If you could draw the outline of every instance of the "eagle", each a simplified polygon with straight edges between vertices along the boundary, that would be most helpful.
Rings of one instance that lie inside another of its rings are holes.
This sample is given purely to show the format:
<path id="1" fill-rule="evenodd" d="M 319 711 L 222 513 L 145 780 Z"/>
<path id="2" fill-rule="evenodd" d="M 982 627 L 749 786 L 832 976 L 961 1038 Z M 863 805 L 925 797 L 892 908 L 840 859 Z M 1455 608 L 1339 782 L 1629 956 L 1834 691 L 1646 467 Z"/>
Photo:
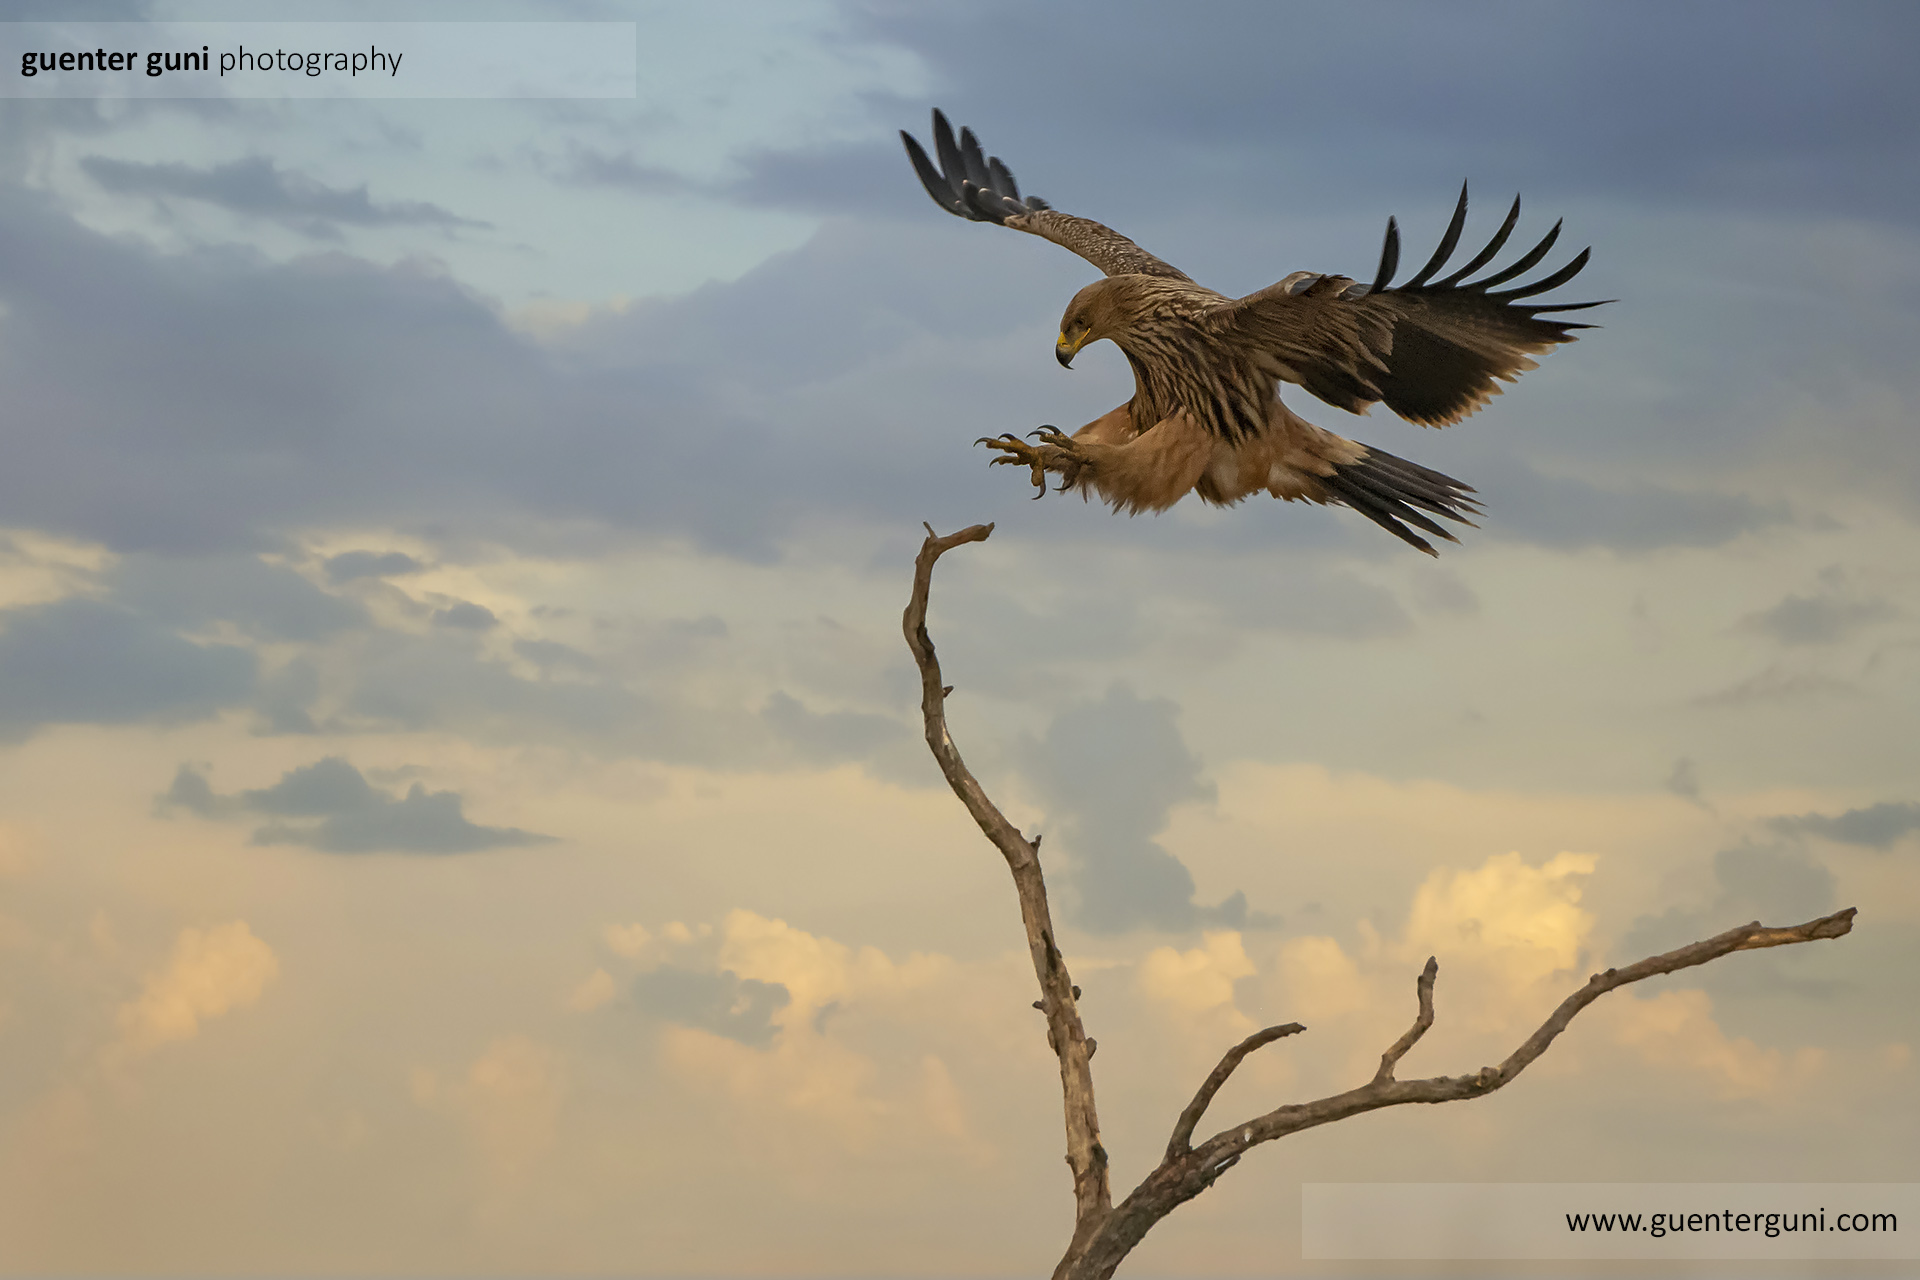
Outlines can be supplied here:
<path id="1" fill-rule="evenodd" d="M 1436 280 L 1456 248 L 1468 214 L 1466 185 L 1438 247 L 1420 271 L 1396 286 L 1400 231 L 1389 217 L 1381 259 L 1370 285 L 1341 275 L 1299 271 L 1238 300 L 1214 292 L 1099 222 L 1059 212 L 1037 196 L 1023 197 L 1007 165 L 984 153 L 971 128 L 955 131 L 938 108 L 931 118 L 938 167 L 913 135 L 900 132 L 909 158 L 928 194 L 948 213 L 1037 235 L 1069 249 L 1105 273 L 1073 297 L 1063 316 L 1054 353 L 1063 367 L 1088 343 L 1109 339 L 1127 356 L 1136 383 L 1133 399 L 1069 435 L 1048 424 L 1024 439 L 1010 432 L 976 441 L 1000 452 L 992 463 L 1028 466 L 1039 498 L 1051 473 L 1060 476 L 1059 490 L 1097 496 L 1128 514 L 1166 509 L 1191 491 L 1212 505 L 1232 505 L 1262 490 L 1281 500 L 1346 505 L 1422 552 L 1437 554 L 1423 533 L 1458 542 L 1434 517 L 1469 525 L 1480 510 L 1471 485 L 1316 426 L 1295 415 L 1279 398 L 1279 382 L 1291 383 L 1333 406 L 1361 415 L 1379 402 L 1407 421 L 1440 428 L 1472 414 L 1549 350 L 1591 326 L 1542 316 L 1604 305 L 1600 302 L 1541 305 L 1523 302 L 1571 281 L 1589 261 L 1590 248 L 1544 277 L 1495 290 L 1535 269 L 1559 238 L 1560 222 L 1512 264 L 1470 281 L 1500 253 L 1520 218 L 1518 196 L 1495 235 L 1466 265 Z"/>

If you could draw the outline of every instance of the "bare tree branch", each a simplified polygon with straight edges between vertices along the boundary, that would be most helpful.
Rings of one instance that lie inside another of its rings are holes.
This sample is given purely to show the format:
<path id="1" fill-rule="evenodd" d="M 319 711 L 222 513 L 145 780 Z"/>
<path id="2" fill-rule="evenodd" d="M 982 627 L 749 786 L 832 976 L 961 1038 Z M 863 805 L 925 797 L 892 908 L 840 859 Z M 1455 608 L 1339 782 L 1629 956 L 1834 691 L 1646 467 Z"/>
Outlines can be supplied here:
<path id="1" fill-rule="evenodd" d="M 1608 991 L 1643 979 L 1710 962 L 1732 952 L 1837 938 L 1850 932 L 1856 909 L 1848 909 L 1792 927 L 1768 927 L 1755 922 L 1624 967 L 1597 974 L 1571 996 L 1504 1062 L 1467 1075 L 1408 1081 L 1393 1080 L 1390 1070 L 1432 1022 L 1432 982 L 1438 967 L 1431 959 L 1418 982 L 1420 1013 L 1413 1028 L 1383 1056 L 1381 1072 L 1365 1086 L 1307 1103 L 1283 1106 L 1218 1134 L 1181 1156 L 1165 1159 L 1107 1218 L 1100 1232 L 1063 1274 L 1073 1280 L 1105 1280 L 1151 1227 L 1180 1204 L 1201 1193 L 1253 1146 L 1380 1108 L 1411 1103 L 1437 1103 L 1483 1097 L 1508 1084 L 1550 1045 L 1577 1013 Z"/>
<path id="2" fill-rule="evenodd" d="M 1437 959 L 1429 958 L 1416 983 L 1418 1010 L 1414 1023 L 1384 1054 L 1371 1082 L 1343 1093 L 1277 1108 L 1191 1146 L 1192 1134 L 1218 1092 L 1245 1058 L 1268 1043 L 1304 1030 L 1297 1022 L 1266 1028 L 1228 1051 L 1179 1116 L 1161 1163 L 1116 1207 L 1111 1204 L 1106 1150 L 1101 1146 L 1089 1062 L 1095 1043 L 1084 1035 L 1074 987 L 1057 947 L 1038 856 L 1039 837 L 1029 841 L 1000 813 L 962 761 L 946 727 L 943 701 L 953 690 L 945 684 L 925 624 L 933 565 L 949 549 L 988 538 L 993 526 L 976 526 L 940 538 L 930 529 L 916 560 L 914 588 L 902 625 L 921 674 L 926 740 L 954 792 L 1007 862 L 1014 879 L 1042 1000 L 1035 1003 L 1047 1016 L 1049 1044 L 1059 1060 L 1066 1119 L 1067 1159 L 1074 1176 L 1076 1215 L 1072 1240 L 1054 1272 L 1055 1280 L 1107 1280 L 1131 1249 L 1167 1214 L 1206 1189 L 1255 1145 L 1373 1110 L 1410 1103 L 1438 1103 L 1486 1096 L 1511 1082 L 1555 1040 L 1581 1010 L 1614 988 L 1713 961 L 1734 952 L 1838 938 L 1852 931 L 1854 907 L 1795 926 L 1769 927 L 1756 921 L 1628 966 L 1595 974 L 1501 1063 L 1468 1075 L 1401 1081 L 1393 1073 L 1433 1023 Z"/>
<path id="3" fill-rule="evenodd" d="M 932 571 L 940 556 L 957 546 L 986 540 L 994 526 L 978 524 L 941 538 L 927 525 L 927 536 L 916 559 L 914 588 L 903 618 L 903 630 L 921 674 L 925 739 L 953 791 L 1006 861 L 1013 876 L 1042 1000 L 1037 1005 L 1046 1016 L 1048 1042 L 1059 1062 L 1065 1112 L 1068 1163 L 1072 1171 L 1076 1205 L 1074 1248 L 1083 1247 L 1112 1211 L 1107 1153 L 1101 1143 L 1090 1065 L 1095 1042 L 1087 1038 L 1077 1007 L 1078 993 L 1057 946 L 1038 855 L 1039 837 L 1029 842 L 996 807 L 963 762 L 946 726 L 944 704 L 952 686 L 945 686 L 926 622 Z"/>
<path id="4" fill-rule="evenodd" d="M 1376 1084 L 1394 1079 L 1394 1068 L 1434 1023 L 1433 990 L 1438 968 L 1436 957 L 1430 957 L 1416 983 L 1418 1011 L 1414 1024 L 1382 1055 L 1381 1064 L 1374 1078 Z"/>
<path id="5" fill-rule="evenodd" d="M 1180 1115 L 1166 1149 L 1166 1159 L 1174 1160 L 1190 1151 L 1192 1133 L 1214 1097 L 1240 1063 L 1253 1052 L 1276 1040 L 1306 1030 L 1302 1024 L 1291 1023 L 1264 1028 L 1228 1051 L 1200 1087 L 1193 1099 Z"/>

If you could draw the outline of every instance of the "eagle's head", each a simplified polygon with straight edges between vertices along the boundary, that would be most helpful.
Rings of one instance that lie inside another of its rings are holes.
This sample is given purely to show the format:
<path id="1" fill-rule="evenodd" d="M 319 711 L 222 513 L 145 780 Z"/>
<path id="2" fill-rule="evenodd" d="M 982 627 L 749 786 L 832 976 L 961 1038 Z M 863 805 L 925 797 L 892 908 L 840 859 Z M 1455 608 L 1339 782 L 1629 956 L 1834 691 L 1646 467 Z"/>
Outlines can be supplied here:
<path id="1" fill-rule="evenodd" d="M 1063 367 L 1071 367 L 1072 358 L 1087 344 L 1103 339 L 1118 339 L 1130 329 L 1147 304 L 1147 291 L 1141 287 L 1151 279 L 1144 276 L 1120 275 L 1101 279 L 1078 291 L 1064 313 L 1056 346 L 1056 358 Z"/>

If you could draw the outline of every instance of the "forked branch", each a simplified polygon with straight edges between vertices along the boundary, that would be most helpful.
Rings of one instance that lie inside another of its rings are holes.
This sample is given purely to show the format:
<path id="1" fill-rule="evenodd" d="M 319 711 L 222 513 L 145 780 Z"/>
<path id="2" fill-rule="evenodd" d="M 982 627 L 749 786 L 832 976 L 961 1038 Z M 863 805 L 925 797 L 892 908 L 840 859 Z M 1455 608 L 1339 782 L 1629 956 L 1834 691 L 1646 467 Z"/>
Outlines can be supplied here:
<path id="1" fill-rule="evenodd" d="M 1191 1150 L 1191 1136 L 1214 1097 L 1240 1063 L 1253 1052 L 1276 1040 L 1306 1030 L 1301 1023 L 1290 1023 L 1262 1029 L 1228 1051 L 1200 1087 L 1195 1096 L 1179 1117 L 1166 1150 L 1166 1160 L 1176 1160 Z"/>
<path id="2" fill-rule="evenodd" d="M 940 538 L 930 530 L 917 559 L 913 594 L 904 619 L 905 633 L 921 673 L 926 740 L 954 792 L 1007 861 L 1015 881 L 1053 1049 L 1059 1060 L 1066 1114 L 1068 1161 L 1074 1172 L 1076 1211 L 1073 1238 L 1054 1272 L 1055 1280 L 1105 1280 L 1155 1223 L 1211 1184 L 1255 1145 L 1373 1110 L 1410 1103 L 1438 1103 L 1486 1096 L 1509 1083 L 1542 1054 L 1582 1009 L 1617 987 L 1713 961 L 1730 953 L 1842 937 L 1852 929 L 1854 907 L 1787 928 L 1750 923 L 1627 966 L 1595 974 L 1502 1062 L 1470 1074 L 1405 1081 L 1395 1079 L 1395 1069 L 1435 1022 L 1434 995 L 1438 961 L 1430 958 L 1416 981 L 1417 1015 L 1412 1027 L 1384 1051 L 1373 1079 L 1357 1088 L 1302 1104 L 1285 1105 L 1229 1128 L 1194 1147 L 1191 1136 L 1216 1095 L 1247 1056 L 1268 1044 L 1304 1030 L 1297 1022 L 1266 1028 L 1230 1049 L 1201 1085 L 1177 1120 L 1162 1161 L 1117 1208 L 1111 1204 L 1105 1151 L 1101 1146 L 1090 1071 L 1091 1045 L 1080 1022 L 1074 988 L 1055 942 L 1038 855 L 1038 836 L 1031 843 L 998 811 L 961 760 L 946 727 L 943 704 L 948 693 L 925 624 L 932 568 L 943 553 L 965 543 L 983 541 L 993 529 L 986 524 Z"/>

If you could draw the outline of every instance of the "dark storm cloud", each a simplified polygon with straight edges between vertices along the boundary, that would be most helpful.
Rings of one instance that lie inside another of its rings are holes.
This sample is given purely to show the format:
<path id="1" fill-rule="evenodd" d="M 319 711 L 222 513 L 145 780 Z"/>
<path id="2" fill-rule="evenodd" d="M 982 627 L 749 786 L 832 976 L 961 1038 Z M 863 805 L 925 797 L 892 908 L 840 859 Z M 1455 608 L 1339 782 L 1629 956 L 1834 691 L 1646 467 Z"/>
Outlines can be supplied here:
<path id="1" fill-rule="evenodd" d="M 1056 716 L 1041 740 L 1026 739 L 1016 753 L 1023 777 L 1039 791 L 1058 840 L 1074 861 L 1065 883 L 1075 902 L 1073 923 L 1094 933 L 1117 933 L 1139 928 L 1182 931 L 1213 923 L 1244 928 L 1249 922 L 1246 898 L 1240 891 L 1211 909 L 1193 902 L 1194 880 L 1183 864 L 1152 838 L 1164 828 L 1175 804 L 1214 796 L 1179 733 L 1174 703 L 1164 700 L 1144 700 L 1116 685 L 1098 702 L 1073 705 Z M 1256 914 L 1255 925 L 1270 923 L 1270 918 Z"/>
<path id="2" fill-rule="evenodd" d="M 665 966 L 635 978 L 632 988 L 633 1001 L 644 1011 L 664 1020 L 709 1031 L 755 1048 L 768 1044 L 778 1032 L 771 1016 L 790 1002 L 790 992 L 784 984 L 739 978 L 732 970 L 706 971 Z"/>
<path id="3" fill-rule="evenodd" d="M 558 176 L 564 181 L 585 185 L 621 187 L 645 194 L 680 194 L 700 189 L 698 185 L 669 169 L 647 164 L 629 152 L 609 152 L 586 147 L 571 149 L 557 168 Z"/>
<path id="4" fill-rule="evenodd" d="M 967 458 L 963 400 L 933 414 L 957 424 L 942 440 L 923 408 L 908 416 L 854 388 L 855 413 L 836 395 L 808 404 L 807 383 L 884 363 L 902 344 L 961 308 L 979 333 L 998 329 L 993 280 L 974 273 L 975 309 L 938 304 L 905 329 L 886 299 L 917 294 L 910 281 L 882 282 L 877 300 L 849 288 L 841 266 L 873 252 L 871 238 L 847 228 L 732 284 L 645 308 L 595 334 L 599 343 L 548 354 L 504 327 L 492 309 L 443 276 L 411 265 L 384 269 L 338 255 L 273 266 L 241 253 L 201 250 L 171 257 L 87 232 L 23 192 L 0 190 L 0 235 L 19 250 L 0 257 L 0 298 L 8 314 L 0 371 L 8 396 L 0 500 L 15 521 L 124 549 L 223 550 L 272 546 L 280 529 L 363 519 L 519 537 L 549 517 L 692 536 L 708 547 L 769 559 L 775 538 L 805 515 L 833 507 L 913 519 L 956 470 L 928 463 L 945 451 Z M 927 396 L 904 384 L 893 404 Z"/>
<path id="5" fill-rule="evenodd" d="M 1796 924 L 1833 911 L 1837 905 L 1835 876 L 1803 850 L 1776 846 L 1751 846 L 1719 852 L 1713 859 L 1714 891 L 1709 901 L 1640 917 L 1617 946 L 1615 963 L 1628 962 L 1695 941 L 1754 920 L 1773 925 Z M 1730 1035 L 1762 1036 L 1779 1022 L 1779 996 L 1796 997 L 1805 1018 L 1843 996 L 1854 998 L 1862 990 L 1856 969 L 1833 965 L 1834 956 L 1799 948 L 1768 950 L 1690 973 L 1685 984 L 1704 988 L 1715 1000 L 1715 1017 Z"/>
<path id="6" fill-rule="evenodd" d="M 304 655 L 288 661 L 277 670 L 261 678 L 254 700 L 254 709 L 257 715 L 256 732 L 263 734 L 312 734 L 319 731 L 309 709 L 320 692 L 319 672 L 313 661 Z"/>
<path id="7" fill-rule="evenodd" d="M 178 163 L 143 163 L 88 156 L 80 161 L 81 168 L 101 187 L 125 195 L 186 198 L 212 204 L 237 214 L 274 220 L 314 239 L 340 240 L 340 227 L 428 226 L 485 228 L 491 224 L 461 217 L 428 202 L 375 203 L 365 184 L 353 189 L 332 188 L 304 174 L 283 170 L 267 157 L 250 157 L 201 169 Z"/>
<path id="8" fill-rule="evenodd" d="M 164 622 L 186 628 L 212 621 L 229 622 L 250 636 L 268 640 L 314 641 L 367 624 L 369 619 L 361 604 L 320 590 L 295 571 L 246 554 L 221 554 L 193 557 L 136 554 L 120 559 L 104 577 L 116 599 Z"/>
<path id="9" fill-rule="evenodd" d="M 1677 907 L 1638 918 L 1616 948 L 1615 962 L 1629 962 L 1699 940 L 1753 920 L 1772 925 L 1797 924 L 1835 909 L 1836 880 L 1832 873 L 1802 851 L 1789 848 L 1758 846 L 1720 851 L 1713 858 L 1715 892 L 1709 903 Z M 1793 977 L 1804 957 L 1785 960 L 1770 951 L 1764 959 L 1733 967 L 1716 967 L 1691 979 L 1713 991 L 1752 995 L 1776 990 L 1816 998 L 1832 995 L 1832 984 Z"/>
<path id="10" fill-rule="evenodd" d="M 521 639 L 514 642 L 513 648 L 516 655 L 542 669 L 543 674 L 563 671 L 589 675 L 599 673 L 602 665 L 591 655 L 561 642 L 537 639 Z"/>
<path id="11" fill-rule="evenodd" d="M 357 769 L 340 757 L 330 757 L 292 770 L 271 787 L 222 796 L 213 791 L 203 772 L 182 764 L 160 804 L 180 807 L 207 818 L 255 813 L 273 819 L 253 832 L 250 842 L 257 845 L 294 844 L 324 852 L 343 853 L 391 852 L 429 854 L 451 854 L 544 843 L 553 838 L 517 829 L 479 826 L 463 817 L 461 796 L 453 791 L 431 792 L 417 782 L 400 798 L 373 787 Z"/>
<path id="12" fill-rule="evenodd" d="M 254 685 L 255 659 L 249 651 L 229 645 L 195 643 L 132 609 L 84 598 L 70 598 L 50 604 L 0 611 L 0 740 L 22 738 L 44 724 L 122 724 L 149 721 L 165 723 L 203 719 L 245 700 Z"/>
<path id="13" fill-rule="evenodd" d="M 1687 756 L 1676 759 L 1663 785 L 1669 793 L 1696 803 L 1702 803 L 1702 791 L 1697 763 Z"/>
<path id="14" fill-rule="evenodd" d="M 1462 171 L 1478 182 L 1472 234 L 1484 234 L 1512 186 L 1529 191 L 1529 228 L 1568 212 L 1571 248 L 1598 241 L 1590 295 L 1625 298 L 1586 339 L 1472 421 L 1439 438 L 1379 416 L 1362 424 L 1290 392 L 1318 422 L 1462 477 L 1490 501 L 1484 536 L 1560 548 L 1713 545 L 1788 518 L 1787 506 L 1749 480 L 1790 395 L 1824 398 L 1844 425 L 1820 445 L 1844 470 L 1856 451 L 1846 408 L 1904 378 L 1914 299 L 1834 280 L 1832 269 L 1904 243 L 1906 217 L 1866 246 L 1848 240 L 1912 178 L 1912 78 L 1891 50 L 1916 21 L 1904 7 L 1750 10 L 1711 6 L 1231 6 L 1168 22 L 1163 9 L 1126 6 L 861 10 L 856 22 L 929 60 L 946 100 L 1043 195 L 1118 225 L 1219 288 L 1251 290 L 1301 265 L 1370 269 L 1386 212 L 1436 237 Z M 1238 512 L 1227 526 L 1113 519 L 1062 501 L 1026 506 L 1017 475 L 986 469 L 975 435 L 1087 421 L 1128 396 L 1125 364 L 1107 350 L 1067 376 L 1051 364 L 1053 320 L 1092 269 L 1052 245 L 944 216 L 925 198 L 888 131 L 844 149 L 747 154 L 713 197 L 831 214 L 819 235 L 736 279 L 605 315 L 540 345 L 506 327 L 496 309 L 432 267 L 320 255 L 281 265 L 228 249 L 166 254 L 87 231 L 20 186 L 0 190 L 0 384 L 7 396 L 0 502 L 21 523 L 130 549 L 258 550 L 291 529 L 362 522 L 538 547 L 544 539 L 656 533 L 765 563 L 798 526 L 828 515 L 905 528 L 1009 516 L 1047 540 L 1231 547 L 1281 532 L 1292 545 L 1346 557 L 1382 535 L 1339 511 Z M 575 179 L 657 183 L 634 159 L 580 152 Z M 1737 237 L 1703 220 L 1674 223 L 1704 200 L 1733 201 L 1751 215 Z M 327 568 L 332 582 L 395 572 L 351 552 Z M 1399 606 L 1376 601 L 1343 625 L 1381 632 Z M 1794 480 L 1794 513 L 1849 482 Z M 1891 435 L 1875 475 L 1899 477 L 1907 436 Z M 923 108 L 900 106 L 901 123 L 922 131 Z"/>
<path id="15" fill-rule="evenodd" d="M 622 660 L 599 658 L 558 642 L 524 639 L 513 642 L 515 657 L 537 668 L 536 678 L 525 678 L 512 663 L 485 656 L 472 629 L 442 626 L 422 637 L 385 629 L 366 633 L 353 645 L 353 661 L 316 726 L 328 733 L 400 733 L 443 731 L 486 742 L 556 741 L 595 750 L 727 770 L 817 767 L 899 753 L 910 737 L 900 720 L 860 711 L 815 709 L 786 692 L 775 692 L 758 712 L 737 701 L 692 699 L 679 677 L 717 657 L 710 645 L 718 619 L 698 619 L 653 627 Z M 264 720 L 283 715 L 278 732 L 310 732 L 302 673 L 296 670 L 272 687 L 288 694 L 259 699 Z M 709 644 L 678 644 L 687 630 L 703 633 Z"/>
<path id="16" fill-rule="evenodd" d="M 911 182 L 900 182 L 904 152 L 890 132 L 882 138 L 839 145 L 829 149 L 797 151 L 756 151 L 740 156 L 732 174 L 701 182 L 643 162 L 630 152 L 603 152 L 588 148 L 575 148 L 556 167 L 561 179 L 585 185 L 614 186 L 645 194 L 698 194 L 738 204 L 801 210 L 819 215 L 882 214 L 895 216 L 934 208 Z"/>
<path id="17" fill-rule="evenodd" d="M 468 601 L 459 601 L 445 608 L 436 609 L 430 617 L 434 625 L 474 631 L 486 631 L 498 625 L 498 618 L 486 607 Z"/>
<path id="18" fill-rule="evenodd" d="M 1390 592 L 1347 573 L 1321 573 L 1308 568 L 1289 571 L 1276 565 L 1264 573 L 1259 591 L 1234 593 L 1226 597 L 1226 616 L 1236 625 L 1301 634 L 1358 640 L 1406 634 L 1412 627 L 1411 620 Z"/>
<path id="19" fill-rule="evenodd" d="M 807 758 L 822 763 L 858 759 L 907 741 L 909 735 L 901 722 L 879 715 L 850 712 L 816 712 L 782 691 L 771 696 L 761 717 L 779 737 L 799 749 Z"/>
<path id="20" fill-rule="evenodd" d="M 1774 606 L 1747 619 L 1747 625 L 1786 645 L 1820 645 L 1838 642 L 1872 625 L 1897 618 L 1900 612 L 1888 601 L 1875 597 L 1856 597 L 1833 591 L 1824 591 L 1813 595 L 1789 595 Z"/>
<path id="21" fill-rule="evenodd" d="M 342 553 L 328 558 L 323 566 L 330 582 L 341 584 L 359 579 L 398 576 L 419 572 L 426 567 L 410 556 L 399 552 L 379 553 L 361 550 Z"/>
<path id="22" fill-rule="evenodd" d="M 1792 515 L 1784 503 L 1760 501 L 1742 494 L 1678 489 L 1652 482 L 1618 486 L 1599 485 L 1567 476 L 1552 476 L 1510 461 L 1472 470 L 1489 514 L 1482 524 L 1488 536 L 1561 550 L 1601 546 L 1630 553 L 1677 546 L 1709 547 L 1722 544 L 1745 533 L 1789 521 Z"/>
<path id="23" fill-rule="evenodd" d="M 1169 207 L 1200 199 L 1277 197 L 1325 208 L 1389 188 L 1483 176 L 1532 191 L 1603 191 L 1782 208 L 1867 209 L 1904 220 L 1920 195 L 1920 86 L 1908 72 L 1911 51 L 1920 41 L 1920 12 L 1896 0 L 1822 7 L 1734 0 L 1695 4 L 1371 3 L 1215 3 L 1168 21 L 1165 9 L 1142 0 L 1036 6 L 1007 1 L 958 7 L 876 5 L 865 10 L 870 32 L 909 46 L 930 64 L 941 101 L 1008 161 L 1024 187 L 1072 210 L 1092 199 Z"/>
<path id="24" fill-rule="evenodd" d="M 1883 802 L 1865 808 L 1849 810 L 1837 815 L 1813 813 L 1775 817 L 1768 824 L 1776 830 L 1789 834 L 1808 834 L 1842 843 L 1881 849 L 1887 849 L 1908 834 L 1920 829 L 1920 804 Z"/>
<path id="25" fill-rule="evenodd" d="M 881 523 L 963 523 L 1004 511 L 1040 531 L 1102 542 L 1243 539 L 1260 521 L 1241 515 L 1231 530 L 1193 535 L 1166 521 L 1118 520 L 1068 501 L 1025 506 L 1017 475 L 988 469 L 970 440 L 985 432 L 1088 420 L 1127 397 L 1124 365 L 1112 360 L 1066 376 L 1050 363 L 1051 319 L 1089 271 L 1053 246 L 945 218 L 929 204 L 915 224 L 830 223 L 812 242 L 741 277 L 597 321 L 547 350 L 534 346 L 451 280 L 414 266 L 382 268 L 339 255 L 271 265 L 242 254 L 208 251 L 169 256 L 91 234 L 20 192 L 0 193 L 0 233 L 33 250 L 0 258 L 0 298 L 10 310 L 0 369 L 11 399 L 0 498 L 24 523 L 129 549 L 213 550 L 270 546 L 281 529 L 363 520 L 527 541 L 551 520 L 692 537 L 707 548 L 764 561 L 796 524 L 834 510 Z M 1513 456 L 1554 422 L 1552 405 L 1537 398 L 1530 413 L 1504 405 L 1446 437 L 1402 445 L 1387 421 L 1351 425 L 1316 407 L 1316 418 L 1474 482 L 1489 498 L 1488 533 L 1557 546 L 1711 544 L 1782 517 L 1778 503 L 1651 482 L 1602 488 L 1573 477 L 1544 478 Z M 1287 510 L 1289 540 L 1345 548 L 1365 532 L 1345 512 Z M 333 577 L 401 571 L 400 560 L 330 562 Z"/>

